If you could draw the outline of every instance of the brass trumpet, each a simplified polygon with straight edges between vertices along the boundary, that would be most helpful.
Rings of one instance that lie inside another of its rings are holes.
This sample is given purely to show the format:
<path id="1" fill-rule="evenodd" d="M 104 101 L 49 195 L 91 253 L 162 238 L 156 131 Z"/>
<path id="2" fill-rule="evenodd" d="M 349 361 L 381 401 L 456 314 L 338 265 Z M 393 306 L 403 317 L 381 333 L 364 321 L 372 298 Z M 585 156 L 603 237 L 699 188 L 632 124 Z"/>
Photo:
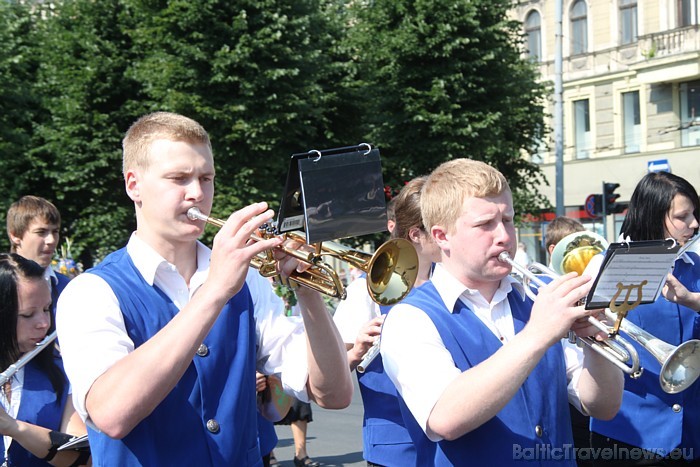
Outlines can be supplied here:
<path id="1" fill-rule="evenodd" d="M 693 384 L 700 375 L 700 340 L 689 340 L 677 346 L 662 341 L 625 318 L 621 319 L 608 308 L 605 312 L 606 317 L 614 321 L 620 321 L 619 329 L 650 353 L 661 365 L 659 376 L 660 385 L 665 392 L 672 394 L 681 392 Z M 610 336 L 609 341 L 599 342 L 591 337 L 577 339 L 590 347 L 633 378 L 639 378 L 644 370 L 640 366 L 638 353 L 632 345 L 618 334 L 613 332 L 613 328 L 592 317 L 588 317 L 588 321 L 593 325 Z M 547 284 L 528 268 L 524 267 L 512 260 L 507 252 L 502 252 L 499 256 L 499 260 L 506 262 L 523 274 L 523 284 L 527 295 L 534 300 L 536 295 L 529 286 L 530 281 L 539 287 Z M 548 276 L 555 278 L 560 276 L 550 269 L 538 263 L 532 263 L 529 267 L 534 267 Z"/>
<path id="2" fill-rule="evenodd" d="M 373 255 L 362 251 L 356 250 L 334 242 L 324 242 L 316 245 L 315 252 L 307 252 L 279 247 L 285 253 L 311 266 L 303 272 L 295 271 L 289 278 L 290 282 L 318 291 L 326 295 L 342 299 L 346 298 L 346 290 L 338 275 L 330 265 L 323 261 L 324 256 L 334 257 L 359 269 L 367 274 L 367 286 L 370 297 L 379 305 L 392 305 L 402 300 L 411 291 L 417 276 L 418 257 L 413 245 L 405 239 L 392 239 L 381 245 Z M 250 265 L 259 270 L 260 274 L 266 277 L 278 277 L 275 260 L 271 251 L 266 251 L 253 258 Z M 191 207 L 186 214 L 190 220 L 201 220 L 219 227 L 224 225 L 225 221 L 207 216 L 195 207 Z M 306 243 L 306 236 L 300 232 L 289 232 L 284 234 L 286 238 Z M 274 229 L 267 228 L 262 236 L 254 234 L 250 237 L 257 242 L 274 235 Z"/>

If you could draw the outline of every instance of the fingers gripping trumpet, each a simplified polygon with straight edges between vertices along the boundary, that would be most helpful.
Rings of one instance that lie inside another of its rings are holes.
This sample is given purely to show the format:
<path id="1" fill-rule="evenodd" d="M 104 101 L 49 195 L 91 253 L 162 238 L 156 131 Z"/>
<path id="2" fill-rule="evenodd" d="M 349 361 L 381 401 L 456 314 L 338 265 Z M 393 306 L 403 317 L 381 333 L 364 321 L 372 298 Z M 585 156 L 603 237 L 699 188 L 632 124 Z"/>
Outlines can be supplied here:
<path id="1" fill-rule="evenodd" d="M 664 342 L 626 319 L 621 319 L 608 308 L 604 314 L 610 320 L 619 322 L 619 329 L 649 352 L 661 365 L 659 376 L 660 385 L 665 392 L 672 394 L 678 393 L 688 388 L 700 375 L 700 340 L 690 340 L 677 346 Z M 582 343 L 587 345 L 633 378 L 641 376 L 643 370 L 640 366 L 638 353 L 634 346 L 615 332 L 613 328 L 592 317 L 588 317 L 589 323 L 607 334 L 610 339 L 600 342 L 592 337 L 578 338 Z M 523 284 L 527 295 L 534 300 L 536 295 L 530 287 L 530 282 L 539 287 L 547 284 L 531 269 L 537 269 L 546 276 L 556 278 L 560 275 L 540 263 L 533 263 L 526 268 L 511 259 L 509 253 L 504 251 L 499 256 L 499 260 L 508 263 L 523 275 Z"/>
<path id="2" fill-rule="evenodd" d="M 367 287 L 371 298 L 380 305 L 391 305 L 401 300 L 410 292 L 417 277 L 418 258 L 414 247 L 409 241 L 402 239 L 393 239 L 381 245 L 373 255 L 333 242 L 325 242 L 317 244 L 314 253 L 279 246 L 279 250 L 309 265 L 308 269 L 301 272 L 296 271 L 289 277 L 289 281 L 333 297 L 344 299 L 347 291 L 335 270 L 323 260 L 323 256 L 330 256 L 349 263 L 367 274 Z M 272 251 L 267 250 L 252 259 L 251 266 L 259 270 L 260 274 L 266 277 L 276 277 L 278 273 Z M 207 216 L 196 207 L 191 207 L 186 214 L 190 220 L 200 220 L 219 227 L 224 225 L 225 221 Z M 271 226 L 262 226 L 260 235 L 252 234 L 251 239 L 257 242 L 277 234 Z M 306 244 L 306 236 L 300 232 L 289 232 L 284 234 L 286 238 Z"/>

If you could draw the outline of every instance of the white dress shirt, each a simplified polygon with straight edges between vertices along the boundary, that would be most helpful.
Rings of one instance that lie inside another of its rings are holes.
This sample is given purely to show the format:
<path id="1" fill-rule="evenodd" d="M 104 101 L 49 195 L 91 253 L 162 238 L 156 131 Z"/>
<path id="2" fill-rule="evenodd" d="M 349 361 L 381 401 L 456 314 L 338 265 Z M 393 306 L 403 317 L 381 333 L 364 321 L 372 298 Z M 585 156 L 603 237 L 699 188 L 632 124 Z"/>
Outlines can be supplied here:
<path id="1" fill-rule="evenodd" d="M 380 307 L 372 300 L 367 290 L 367 282 L 365 277 L 358 277 L 346 288 L 347 296 L 345 300 L 341 300 L 333 316 L 334 322 L 339 332 L 344 343 L 349 344 L 354 344 L 361 328 L 369 321 L 381 315 Z"/>
<path id="2" fill-rule="evenodd" d="M 381 353 L 386 373 L 395 385 L 418 423 L 427 434 L 427 422 L 433 408 L 445 390 L 462 372 L 455 364 L 450 353 L 446 348 L 434 324 L 425 312 L 409 304 L 398 303 L 388 315 L 382 328 Z M 468 305 L 480 320 L 504 343 L 514 337 L 514 326 L 507 295 L 513 288 L 524 297 L 522 285 L 510 276 L 503 279 L 492 301 L 488 303 L 478 291 L 469 289 L 449 273 L 442 265 L 437 264 L 431 280 L 450 313 L 459 299 Z M 569 383 L 569 399 L 579 407 L 577 388 L 578 376 L 582 367 L 582 348 L 568 347 L 565 353 L 567 376 Z M 441 441 L 441 437 L 429 436 L 432 441 Z"/>
<path id="3" fill-rule="evenodd" d="M 81 417 L 89 423 L 86 407 L 86 396 L 94 381 L 119 360 L 134 350 L 134 343 L 127 334 L 117 298 L 109 285 L 97 275 L 86 272 L 71 280 L 60 296 L 57 311 L 57 326 L 65 370 L 72 384 L 74 405 Z M 306 337 L 301 317 L 285 317 L 283 302 L 275 293 L 269 281 L 261 276 L 256 269 L 249 269 L 246 279 L 253 300 L 257 343 L 257 370 L 265 374 L 276 374 L 280 376 L 285 390 L 304 402 L 308 400 L 306 385 L 308 374 Z M 184 307 L 207 278 L 208 273 L 211 250 L 198 241 L 197 246 L 197 270 L 191 279 L 189 288 L 175 266 L 165 260 L 136 235 L 132 234 L 127 247 L 127 251 L 137 269 L 148 283 L 156 286 L 168 296 L 180 310 Z"/>

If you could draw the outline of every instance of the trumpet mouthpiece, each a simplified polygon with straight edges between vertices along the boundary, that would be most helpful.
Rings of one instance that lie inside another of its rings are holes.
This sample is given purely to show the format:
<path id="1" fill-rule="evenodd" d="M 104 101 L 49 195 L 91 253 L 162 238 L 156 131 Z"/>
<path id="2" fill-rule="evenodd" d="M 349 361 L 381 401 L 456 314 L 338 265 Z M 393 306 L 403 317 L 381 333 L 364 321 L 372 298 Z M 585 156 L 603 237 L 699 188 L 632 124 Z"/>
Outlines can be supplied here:
<path id="1" fill-rule="evenodd" d="M 187 212 L 187 217 L 191 220 L 205 220 L 205 217 L 197 207 L 191 207 Z"/>
<path id="2" fill-rule="evenodd" d="M 507 251 L 503 251 L 498 255 L 498 259 L 503 262 L 507 262 L 511 259 L 509 254 Z"/>

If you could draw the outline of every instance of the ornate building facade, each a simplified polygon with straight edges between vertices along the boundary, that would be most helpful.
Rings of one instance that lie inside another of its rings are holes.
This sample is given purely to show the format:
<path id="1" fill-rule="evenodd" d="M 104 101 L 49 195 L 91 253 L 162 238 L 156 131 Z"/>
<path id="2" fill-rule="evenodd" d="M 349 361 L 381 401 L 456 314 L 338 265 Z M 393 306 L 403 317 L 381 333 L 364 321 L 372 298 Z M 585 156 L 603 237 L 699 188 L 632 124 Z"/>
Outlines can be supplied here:
<path id="1" fill-rule="evenodd" d="M 514 3 L 512 15 L 523 23 L 525 54 L 538 63 L 544 80 L 555 82 L 555 7 L 557 1 L 562 2 L 563 160 L 563 190 L 567 216 L 579 218 L 588 227 L 603 233 L 603 222 L 587 214 L 586 201 L 588 195 L 602 192 L 602 182 L 619 183 L 620 202 L 628 200 L 638 180 L 650 170 L 667 170 L 684 177 L 700 190 L 700 37 L 697 0 L 522 0 Z M 550 132 L 548 141 L 542 143 L 539 151 L 530 157 L 541 166 L 551 185 L 540 188 L 555 205 L 555 145 Z M 539 226 L 536 222 L 521 231 L 521 236 L 536 249 L 547 218 Z M 617 236 L 624 213 L 608 217 L 606 236 L 612 240 Z M 548 113 L 554 115 L 553 98 Z"/>

